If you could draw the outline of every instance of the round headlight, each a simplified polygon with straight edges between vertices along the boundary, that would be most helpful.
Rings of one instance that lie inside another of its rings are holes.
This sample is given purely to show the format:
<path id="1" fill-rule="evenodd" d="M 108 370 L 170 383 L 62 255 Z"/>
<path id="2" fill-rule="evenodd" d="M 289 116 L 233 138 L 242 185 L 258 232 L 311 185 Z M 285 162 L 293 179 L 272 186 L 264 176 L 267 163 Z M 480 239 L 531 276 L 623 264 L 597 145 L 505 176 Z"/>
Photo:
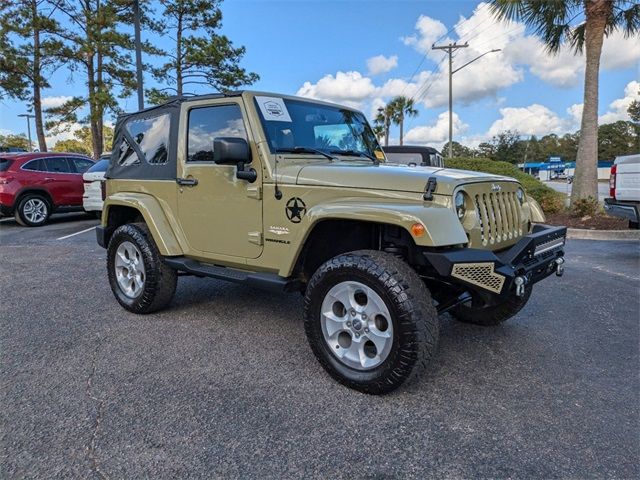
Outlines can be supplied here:
<path id="1" fill-rule="evenodd" d="M 524 191 L 520 188 L 519 188 L 516 193 L 516 195 L 520 203 L 523 204 L 524 200 Z"/>
<path id="2" fill-rule="evenodd" d="M 455 207 L 458 218 L 461 219 L 464 217 L 465 211 L 465 196 L 463 192 L 457 192 L 455 196 Z"/>

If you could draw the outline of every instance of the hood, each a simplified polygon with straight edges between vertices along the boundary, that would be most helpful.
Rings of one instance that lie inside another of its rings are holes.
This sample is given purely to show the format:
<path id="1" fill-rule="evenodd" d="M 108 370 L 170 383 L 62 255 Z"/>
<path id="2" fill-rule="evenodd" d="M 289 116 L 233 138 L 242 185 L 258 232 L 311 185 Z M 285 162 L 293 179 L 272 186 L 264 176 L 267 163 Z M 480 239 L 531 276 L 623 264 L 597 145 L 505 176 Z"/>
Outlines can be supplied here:
<path id="1" fill-rule="evenodd" d="M 358 189 L 371 189 L 420 193 L 424 192 L 429 177 L 435 177 L 437 182 L 436 194 L 450 195 L 457 186 L 466 183 L 500 181 L 516 181 L 511 178 L 478 172 L 435 167 L 412 166 L 393 164 L 384 164 L 374 165 L 369 162 L 330 162 L 321 164 L 315 164 L 304 166 L 299 170 L 296 183 L 300 185 L 319 186 L 331 186 Z"/>

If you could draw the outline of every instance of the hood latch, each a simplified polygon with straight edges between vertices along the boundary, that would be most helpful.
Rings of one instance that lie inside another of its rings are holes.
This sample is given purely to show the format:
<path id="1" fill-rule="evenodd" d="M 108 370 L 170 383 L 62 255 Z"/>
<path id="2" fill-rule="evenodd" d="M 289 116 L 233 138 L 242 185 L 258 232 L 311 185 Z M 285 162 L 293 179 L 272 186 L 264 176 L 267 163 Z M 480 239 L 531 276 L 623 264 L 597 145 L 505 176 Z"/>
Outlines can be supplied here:
<path id="1" fill-rule="evenodd" d="M 426 187 L 425 192 L 423 196 L 424 200 L 430 201 L 433 200 L 433 193 L 435 190 L 437 186 L 437 182 L 436 177 L 429 177 Z"/>

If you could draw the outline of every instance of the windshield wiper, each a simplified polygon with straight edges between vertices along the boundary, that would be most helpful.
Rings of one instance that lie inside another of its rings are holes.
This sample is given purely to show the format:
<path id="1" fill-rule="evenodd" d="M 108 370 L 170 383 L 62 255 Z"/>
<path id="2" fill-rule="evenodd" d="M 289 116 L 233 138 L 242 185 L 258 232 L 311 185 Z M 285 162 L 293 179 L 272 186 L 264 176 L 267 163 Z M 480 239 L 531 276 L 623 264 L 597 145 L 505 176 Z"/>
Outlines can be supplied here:
<path id="1" fill-rule="evenodd" d="M 294 146 L 296 147 L 284 148 L 277 148 L 274 153 L 313 153 L 321 155 L 332 161 L 338 160 L 334 156 L 324 151 L 317 149 L 309 147 L 301 146 Z"/>
<path id="2" fill-rule="evenodd" d="M 371 160 L 376 164 L 378 164 L 379 160 L 373 156 L 367 153 L 362 151 L 350 150 L 331 150 L 330 153 L 332 153 L 342 155 L 350 155 L 354 156 L 365 157 Z"/>

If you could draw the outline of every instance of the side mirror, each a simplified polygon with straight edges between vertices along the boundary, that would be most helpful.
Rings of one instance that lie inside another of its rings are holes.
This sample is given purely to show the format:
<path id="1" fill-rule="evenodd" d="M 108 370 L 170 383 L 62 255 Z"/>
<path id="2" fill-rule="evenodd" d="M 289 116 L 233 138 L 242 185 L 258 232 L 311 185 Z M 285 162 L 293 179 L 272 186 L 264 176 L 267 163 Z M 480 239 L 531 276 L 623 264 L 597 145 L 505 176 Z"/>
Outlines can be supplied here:
<path id="1" fill-rule="evenodd" d="M 252 168 L 246 169 L 245 164 L 251 162 L 251 152 L 248 144 L 246 140 L 241 138 L 227 137 L 218 137 L 214 139 L 214 162 L 217 164 L 237 164 L 236 174 L 236 178 L 247 181 L 251 183 L 255 182 L 257 178 L 257 174 L 256 170 Z"/>
<path id="2" fill-rule="evenodd" d="M 216 164 L 226 164 L 251 163 L 251 154 L 248 143 L 245 139 L 232 137 L 216 137 L 214 140 L 214 152 L 213 159 Z"/>

